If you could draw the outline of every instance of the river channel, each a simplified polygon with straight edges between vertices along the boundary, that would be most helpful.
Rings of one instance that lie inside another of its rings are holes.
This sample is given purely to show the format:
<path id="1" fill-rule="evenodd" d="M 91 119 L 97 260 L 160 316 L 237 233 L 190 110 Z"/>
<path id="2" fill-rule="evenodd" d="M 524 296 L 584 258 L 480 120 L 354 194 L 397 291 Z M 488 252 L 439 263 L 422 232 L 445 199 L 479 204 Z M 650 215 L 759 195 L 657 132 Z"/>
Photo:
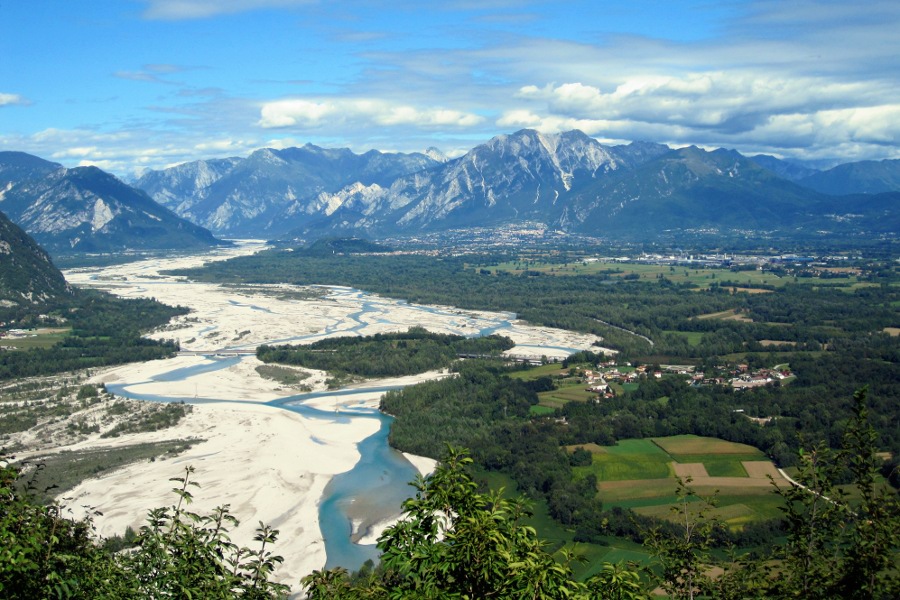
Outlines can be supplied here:
<path id="1" fill-rule="evenodd" d="M 201 375 L 218 377 L 255 358 L 251 355 L 226 356 L 238 352 L 249 352 L 261 343 L 305 343 L 337 335 L 368 335 L 379 332 L 405 330 L 414 323 L 441 332 L 475 336 L 497 333 L 510 336 L 519 345 L 511 351 L 537 356 L 562 356 L 588 347 L 596 339 L 551 329 L 538 329 L 517 321 L 515 314 L 462 311 L 451 307 L 418 306 L 343 287 L 319 287 L 319 297 L 308 300 L 285 299 L 260 288 L 258 296 L 244 288 L 237 290 L 192 282 L 160 274 L 161 270 L 192 264 L 184 260 L 152 261 L 69 272 L 67 278 L 78 285 L 102 287 L 122 296 L 153 296 L 164 302 L 189 306 L 193 312 L 154 337 L 176 337 L 184 350 L 196 355 L 199 362 L 108 385 L 109 390 L 119 395 L 154 402 L 219 403 L 234 399 L 199 393 L 192 381 Z M 391 419 L 373 408 L 372 396 L 397 387 L 375 383 L 351 389 L 288 394 L 248 401 L 302 414 L 305 418 L 335 424 L 351 424 L 357 420 L 377 421 L 377 432 L 356 443 L 360 458 L 351 470 L 332 477 L 319 503 L 318 524 L 324 541 L 328 567 L 358 568 L 366 560 L 378 557 L 374 544 L 357 543 L 369 533 L 369 528 L 396 515 L 403 500 L 414 491 L 408 484 L 419 472 L 405 456 L 387 445 Z M 164 394 L 152 391 L 164 382 L 170 391 Z"/>

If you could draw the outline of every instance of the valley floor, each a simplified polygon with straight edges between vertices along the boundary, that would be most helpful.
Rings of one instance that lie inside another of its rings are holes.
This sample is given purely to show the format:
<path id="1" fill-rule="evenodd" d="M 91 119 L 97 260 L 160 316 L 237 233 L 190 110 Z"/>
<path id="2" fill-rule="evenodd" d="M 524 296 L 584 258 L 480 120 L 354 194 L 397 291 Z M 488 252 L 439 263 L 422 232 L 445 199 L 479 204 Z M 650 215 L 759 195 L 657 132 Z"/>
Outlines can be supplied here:
<path id="1" fill-rule="evenodd" d="M 243 523 L 231 533 L 235 544 L 250 546 L 259 521 L 281 530 L 275 551 L 286 559 L 274 578 L 297 588 L 300 577 L 325 565 L 325 547 L 318 526 L 318 508 L 325 486 L 335 474 L 350 470 L 361 458 L 356 445 L 379 429 L 374 419 L 314 419 L 263 403 L 298 394 L 300 390 L 260 376 L 255 369 L 261 364 L 251 352 L 258 344 L 310 341 L 321 337 L 397 331 L 419 324 L 437 332 L 466 333 L 498 327 L 518 344 L 510 353 L 565 357 L 567 348 L 591 348 L 597 337 L 559 330 L 532 327 L 503 315 L 463 311 L 447 307 L 417 307 L 343 288 L 296 288 L 288 286 L 263 286 L 253 289 L 191 283 L 160 275 L 161 270 L 194 266 L 208 260 L 258 250 L 260 244 L 245 244 L 218 255 L 147 261 L 103 268 L 72 270 L 66 276 L 75 285 L 100 287 L 126 297 L 151 296 L 163 302 L 190 306 L 192 312 L 151 337 L 178 339 L 184 354 L 172 359 L 119 367 L 95 373 L 90 381 L 131 397 L 187 401 L 194 409 L 172 428 L 105 439 L 95 435 L 62 449 L 114 446 L 177 439 L 201 439 L 183 453 L 131 464 L 82 483 L 65 493 L 65 505 L 86 512 L 92 507 L 103 513 L 95 519 L 98 531 L 105 536 L 123 533 L 126 527 L 140 528 L 149 509 L 175 504 L 172 478 L 182 476 L 188 464 L 196 470 L 190 477 L 202 486 L 192 491 L 195 501 L 190 510 L 204 515 L 218 505 L 231 504 L 231 512 Z M 381 391 L 344 396 L 319 396 L 304 404 L 327 411 L 341 410 L 341 405 L 377 407 Z M 354 525 L 365 542 L 372 543 L 387 521 L 381 513 Z M 404 385 L 446 374 L 429 373 L 418 376 L 359 384 L 360 388 Z M 324 372 L 312 372 L 302 385 L 314 392 L 326 389 Z M 435 466 L 430 459 L 406 456 L 422 474 Z"/>

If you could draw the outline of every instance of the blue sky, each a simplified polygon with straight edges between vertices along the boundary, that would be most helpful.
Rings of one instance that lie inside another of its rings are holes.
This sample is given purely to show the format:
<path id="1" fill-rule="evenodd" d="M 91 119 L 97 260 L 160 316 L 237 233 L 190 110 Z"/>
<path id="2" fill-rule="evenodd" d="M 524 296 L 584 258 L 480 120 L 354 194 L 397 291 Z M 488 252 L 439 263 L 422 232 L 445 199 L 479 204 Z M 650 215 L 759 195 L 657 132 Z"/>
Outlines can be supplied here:
<path id="1" fill-rule="evenodd" d="M 725 147 L 829 164 L 864 159 L 900 158 L 900 2 L 892 1 L 605 1 L 456 0 L 425 2 L 398 0 L 0 0 L 0 149 L 25 151 L 70 166 L 91 163 L 123 176 L 201 158 L 244 156 L 256 148 L 314 144 L 355 150 L 420 151 L 433 145 L 452 157 L 496 135 L 528 127 L 549 133 L 579 128 L 602 142 L 656 141 L 678 146 Z"/>

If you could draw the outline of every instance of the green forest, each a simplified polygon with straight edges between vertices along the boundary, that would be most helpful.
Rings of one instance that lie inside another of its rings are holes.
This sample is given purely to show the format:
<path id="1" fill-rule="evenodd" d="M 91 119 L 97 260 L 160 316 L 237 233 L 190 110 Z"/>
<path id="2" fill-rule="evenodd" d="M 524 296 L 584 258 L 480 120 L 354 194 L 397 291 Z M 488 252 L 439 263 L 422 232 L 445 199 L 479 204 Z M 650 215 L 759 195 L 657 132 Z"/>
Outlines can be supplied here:
<path id="1" fill-rule="evenodd" d="M 641 600 L 656 596 L 660 589 L 670 598 L 888 600 L 900 593 L 896 559 L 900 541 L 900 505 L 895 494 L 877 486 L 875 436 L 868 424 L 865 391 L 854 395 L 852 414 L 839 449 L 832 451 L 821 445 L 803 457 L 797 478 L 806 488 L 791 486 L 777 490 L 785 505 L 784 529 L 762 555 L 744 554 L 722 559 L 713 554 L 723 527 L 706 513 L 707 501 L 693 492 L 689 481 L 680 482 L 676 495 L 681 518 L 668 528 L 640 526 L 653 561 L 643 568 L 633 564 L 605 564 L 588 578 L 576 578 L 573 568 L 582 559 L 577 547 L 553 551 L 526 522 L 530 512 L 522 498 L 511 499 L 496 491 L 481 491 L 471 473 L 472 460 L 465 451 L 448 447 L 433 474 L 415 481 L 416 495 L 403 504 L 404 518 L 386 529 L 377 542 L 383 558 L 378 566 L 368 565 L 351 576 L 343 569 L 313 571 L 299 583 L 306 600 L 525 598 L 592 600 L 605 598 Z M 98 543 L 91 535 L 91 521 L 67 518 L 63 506 L 37 503 L 16 468 L 0 463 L 0 587 L 4 598 L 286 598 L 290 587 L 270 580 L 282 558 L 275 552 L 279 531 L 260 522 L 254 548 L 238 548 L 227 534 L 237 523 L 226 504 L 204 515 L 188 509 L 196 494 L 203 493 L 189 468 L 173 480 L 174 504 L 150 510 L 145 526 L 121 539 Z M 835 481 L 844 471 L 857 493 L 854 499 L 847 498 Z"/>
<path id="2" fill-rule="evenodd" d="M 257 358 L 264 362 L 292 365 L 327 371 L 338 378 L 342 374 L 350 374 L 365 377 L 387 377 L 417 374 L 432 370 L 447 368 L 462 355 L 485 357 L 498 354 L 515 346 L 511 339 L 495 335 L 477 338 L 467 338 L 463 336 L 432 333 L 421 327 L 412 327 L 407 332 L 379 334 L 362 337 L 358 336 L 329 338 L 306 345 L 284 345 L 276 346 L 262 345 L 257 348 Z"/>
<path id="3" fill-rule="evenodd" d="M 173 341 L 157 341 L 142 337 L 143 333 L 166 324 L 173 317 L 188 312 L 184 307 L 171 307 L 150 299 L 123 299 L 104 293 L 88 290 L 77 290 L 76 294 L 61 305 L 42 307 L 47 312 L 42 320 L 36 315 L 21 318 L 20 327 L 33 327 L 49 321 L 56 327 L 68 329 L 61 339 L 48 346 L 0 352 L 0 381 L 21 377 L 49 374 L 168 357 L 179 349 Z"/>
<path id="4" fill-rule="evenodd" d="M 512 312 L 533 323 L 599 334 L 603 345 L 617 351 L 616 364 L 649 365 L 648 373 L 663 364 L 684 365 L 703 375 L 703 382 L 685 376 L 641 377 L 598 401 L 570 401 L 550 410 L 538 405 L 542 396 L 561 385 L 561 377 L 491 361 L 468 361 L 454 366 L 457 376 L 388 393 L 382 400 L 382 410 L 396 416 L 390 442 L 403 451 L 439 458 L 448 444 L 468 448 L 479 472 L 504 476 L 570 533 L 567 538 L 594 548 L 622 538 L 648 546 L 661 539 L 678 535 L 672 519 L 645 509 L 639 514 L 603 490 L 589 465 L 599 460 L 583 448 L 614 448 L 618 443 L 688 435 L 705 436 L 756 448 L 782 468 L 801 473 L 813 447 L 840 450 L 854 415 L 854 392 L 866 386 L 873 446 L 893 459 L 876 464 L 878 487 L 896 481 L 900 436 L 900 339 L 896 335 L 900 297 L 896 268 L 886 263 L 872 263 L 851 278 L 841 270 L 813 273 L 807 268 L 761 274 L 726 268 L 700 271 L 665 267 L 591 269 L 560 256 L 522 259 L 507 255 L 470 255 L 461 257 L 316 255 L 299 252 L 272 251 L 180 274 L 213 281 L 345 285 L 413 302 Z M 741 524 L 716 529 L 706 542 L 721 562 L 729 547 L 751 556 L 788 535 L 792 524 L 783 517 L 779 501 L 750 499 L 759 514 Z M 742 391 L 726 384 L 741 364 L 748 371 L 790 367 L 790 378 Z M 595 370 L 606 357 L 599 348 L 567 359 L 566 368 Z M 847 485 L 853 477 L 847 467 L 831 472 L 835 485 Z M 708 458 L 709 464 L 727 474 L 742 467 Z M 675 506 L 676 485 L 670 491 Z"/>

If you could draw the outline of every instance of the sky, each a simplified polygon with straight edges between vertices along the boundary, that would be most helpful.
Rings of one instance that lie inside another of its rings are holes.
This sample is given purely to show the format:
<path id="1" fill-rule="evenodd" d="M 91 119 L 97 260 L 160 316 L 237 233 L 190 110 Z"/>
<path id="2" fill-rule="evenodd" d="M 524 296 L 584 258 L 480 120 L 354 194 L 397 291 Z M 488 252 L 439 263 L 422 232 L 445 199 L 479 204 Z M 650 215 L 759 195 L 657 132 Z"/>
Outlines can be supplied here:
<path id="1" fill-rule="evenodd" d="M 434 147 L 453 157 L 493 137 L 529 127 L 549 134 L 577 128 L 606 144 L 645 140 L 677 146 L 726 147 L 749 155 L 763 153 L 827 167 L 840 162 L 900 157 L 900 1 L 746 0 L 553 0 L 0 0 L 0 150 L 24 151 L 68 166 L 95 165 L 123 177 L 192 160 L 245 155 L 261 147 L 283 148 L 310 143 L 325 147 L 408 152 Z"/>

